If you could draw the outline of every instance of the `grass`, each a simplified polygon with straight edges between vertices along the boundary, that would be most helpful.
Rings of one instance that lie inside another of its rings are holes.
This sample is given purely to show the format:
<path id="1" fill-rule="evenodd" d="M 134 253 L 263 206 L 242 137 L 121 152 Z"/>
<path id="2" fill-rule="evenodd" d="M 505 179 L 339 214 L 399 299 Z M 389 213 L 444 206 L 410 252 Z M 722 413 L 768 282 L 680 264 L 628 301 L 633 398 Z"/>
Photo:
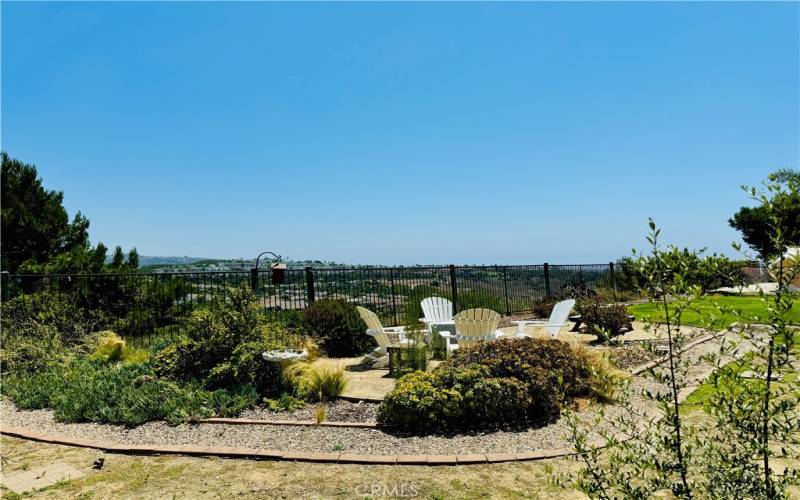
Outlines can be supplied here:
<path id="1" fill-rule="evenodd" d="M 481 498 L 582 499 L 587 497 L 576 491 L 563 489 L 552 484 L 547 468 L 548 463 L 556 470 L 572 470 L 577 465 L 574 461 L 562 459 L 531 462 L 444 467 L 402 466 L 377 466 L 261 461 L 173 456 L 134 456 L 105 454 L 99 451 L 33 442 L 3 436 L 0 441 L 4 456 L 8 461 L 5 466 L 7 475 L 20 472 L 22 464 L 37 467 L 57 462 L 66 463 L 86 473 L 85 477 L 65 482 L 35 492 L 24 494 L 24 498 L 196 498 L 240 497 L 245 498 L 402 498 L 477 499 Z M 91 463 L 101 456 L 105 457 L 104 468 L 99 471 L 91 469 Z M 2 498 L 19 498 L 4 489 Z"/>
<path id="2" fill-rule="evenodd" d="M 760 297 L 754 296 L 732 296 L 712 295 L 698 300 L 693 304 L 691 309 L 684 312 L 682 319 L 683 325 L 696 326 L 711 326 L 722 329 L 728 327 L 733 323 L 749 321 L 755 323 L 765 322 L 766 313 L 765 306 Z M 665 317 L 662 304 L 653 302 L 629 306 L 629 312 L 638 320 L 663 321 Z M 800 300 L 796 300 L 788 319 L 800 323 Z M 735 311 L 719 312 L 718 305 Z"/>

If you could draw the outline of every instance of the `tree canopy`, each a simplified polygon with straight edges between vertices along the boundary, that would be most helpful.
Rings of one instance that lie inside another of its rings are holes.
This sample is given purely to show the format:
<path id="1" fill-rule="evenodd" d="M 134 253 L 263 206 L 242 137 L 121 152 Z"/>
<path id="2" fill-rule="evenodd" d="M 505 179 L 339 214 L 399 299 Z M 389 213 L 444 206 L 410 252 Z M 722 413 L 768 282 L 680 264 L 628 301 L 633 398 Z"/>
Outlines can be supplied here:
<path id="1" fill-rule="evenodd" d="M 90 245 L 88 231 L 90 221 L 79 212 L 70 221 L 66 210 L 63 206 L 63 192 L 46 189 L 34 165 L 24 163 L 9 157 L 4 151 L 0 156 L 2 163 L 0 183 L 2 187 L 2 211 L 0 215 L 0 268 L 11 273 L 84 272 L 100 272 L 106 269 L 107 247 L 100 242 L 94 249 Z M 138 268 L 138 255 L 133 248 L 125 265 L 130 269 Z"/>
<path id="2" fill-rule="evenodd" d="M 741 207 L 728 222 L 732 227 L 740 232 L 745 243 L 758 253 L 763 260 L 768 260 L 783 251 L 775 247 L 772 235 L 775 231 L 770 226 L 771 219 L 767 209 L 777 211 L 782 222 L 782 230 L 787 243 L 796 245 L 800 244 L 800 193 L 797 188 L 800 184 L 800 172 L 789 169 L 782 169 L 770 175 L 770 180 L 790 187 L 784 192 L 776 194 L 773 205 L 768 208 L 763 205 L 752 207 Z"/>

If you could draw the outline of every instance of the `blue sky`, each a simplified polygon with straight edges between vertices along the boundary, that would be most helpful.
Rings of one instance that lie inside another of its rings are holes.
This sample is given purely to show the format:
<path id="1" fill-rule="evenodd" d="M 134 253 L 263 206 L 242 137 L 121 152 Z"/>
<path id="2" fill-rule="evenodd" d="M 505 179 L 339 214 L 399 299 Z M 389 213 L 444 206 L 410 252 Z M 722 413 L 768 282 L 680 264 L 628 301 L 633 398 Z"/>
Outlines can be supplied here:
<path id="1" fill-rule="evenodd" d="M 665 239 L 679 245 L 727 252 L 738 235 L 725 222 L 746 200 L 738 185 L 756 183 L 778 167 L 797 167 L 800 154 L 800 3 L 535 4 L 231 3 L 2 3 L 2 149 L 24 161 L 36 164 L 48 187 L 64 191 L 68 211 L 81 210 L 91 221 L 91 240 L 137 247 L 141 254 L 246 257 L 268 249 L 296 259 L 327 259 L 355 263 L 604 263 L 643 245 L 648 215 L 663 227 Z"/>

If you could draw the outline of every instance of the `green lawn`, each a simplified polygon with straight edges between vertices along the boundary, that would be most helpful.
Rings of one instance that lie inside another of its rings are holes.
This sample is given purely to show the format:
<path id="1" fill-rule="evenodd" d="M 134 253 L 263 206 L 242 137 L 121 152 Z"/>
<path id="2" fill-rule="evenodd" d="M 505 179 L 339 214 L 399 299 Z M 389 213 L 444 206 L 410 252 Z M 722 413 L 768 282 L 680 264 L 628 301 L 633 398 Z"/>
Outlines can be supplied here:
<path id="1" fill-rule="evenodd" d="M 691 310 L 685 311 L 682 318 L 682 323 L 686 325 L 699 326 L 708 326 L 706 322 L 712 320 L 715 327 L 724 328 L 735 322 L 748 321 L 757 323 L 763 322 L 766 315 L 765 307 L 760 297 L 714 295 L 697 300 L 693 305 Z M 647 303 L 628 307 L 631 314 L 638 320 L 662 321 L 664 319 L 663 306 L 659 303 Z M 800 297 L 798 297 L 788 319 L 800 323 Z M 720 313 L 716 304 L 738 311 L 738 316 L 733 312 Z"/>

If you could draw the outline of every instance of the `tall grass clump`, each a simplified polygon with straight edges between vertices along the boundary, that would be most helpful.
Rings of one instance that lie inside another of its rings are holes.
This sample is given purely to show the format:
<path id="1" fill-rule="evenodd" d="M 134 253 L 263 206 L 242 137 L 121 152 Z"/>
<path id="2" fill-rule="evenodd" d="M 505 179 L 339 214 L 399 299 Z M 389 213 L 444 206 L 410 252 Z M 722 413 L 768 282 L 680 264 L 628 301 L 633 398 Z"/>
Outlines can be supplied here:
<path id="1" fill-rule="evenodd" d="M 318 401 L 330 401 L 341 395 L 346 388 L 348 383 L 345 371 L 342 366 L 331 362 L 319 361 L 313 364 L 302 362 L 291 365 L 285 370 L 285 378 L 291 385 L 295 386 L 299 393 Z"/>

